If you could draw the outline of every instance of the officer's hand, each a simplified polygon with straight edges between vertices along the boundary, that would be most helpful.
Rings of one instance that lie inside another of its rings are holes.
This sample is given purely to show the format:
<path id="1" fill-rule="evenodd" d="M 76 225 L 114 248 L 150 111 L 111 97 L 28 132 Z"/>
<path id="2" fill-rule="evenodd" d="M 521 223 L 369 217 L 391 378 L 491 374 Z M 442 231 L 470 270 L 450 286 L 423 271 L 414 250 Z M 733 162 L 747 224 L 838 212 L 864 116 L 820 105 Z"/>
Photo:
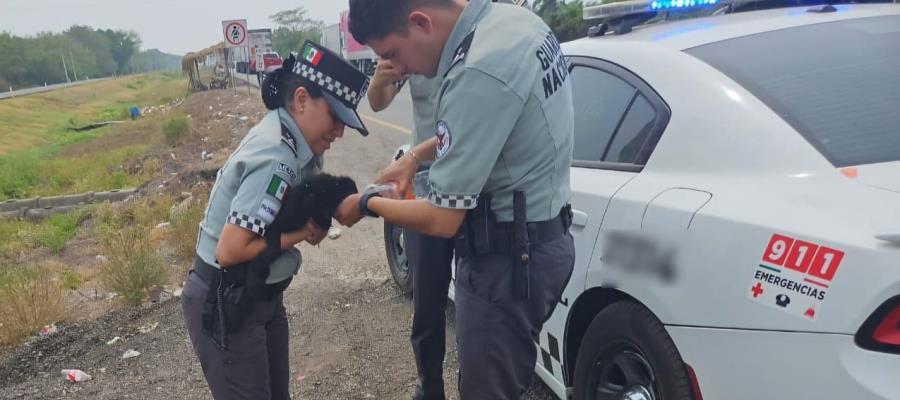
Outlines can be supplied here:
<path id="1" fill-rule="evenodd" d="M 379 177 L 375 181 L 376 184 L 385 183 L 392 183 L 396 185 L 397 193 L 403 194 L 410 190 L 410 185 L 416 172 L 417 166 L 415 159 L 408 155 L 405 155 L 394 161 L 380 173 Z"/>
<path id="2" fill-rule="evenodd" d="M 338 222 L 347 227 L 351 227 L 356 223 L 363 218 L 363 216 L 359 209 L 360 194 L 354 194 L 345 198 L 338 207 L 335 212 L 334 217 Z"/>
<path id="3" fill-rule="evenodd" d="M 373 77 L 373 84 L 391 84 L 404 78 L 406 75 L 405 69 L 394 65 L 390 60 L 381 60 L 377 63 L 375 74 Z"/>
<path id="4" fill-rule="evenodd" d="M 307 233 L 307 237 L 305 240 L 309 243 L 313 245 L 317 245 L 326 237 L 327 233 L 314 222 L 311 219 L 304 228 Z"/>

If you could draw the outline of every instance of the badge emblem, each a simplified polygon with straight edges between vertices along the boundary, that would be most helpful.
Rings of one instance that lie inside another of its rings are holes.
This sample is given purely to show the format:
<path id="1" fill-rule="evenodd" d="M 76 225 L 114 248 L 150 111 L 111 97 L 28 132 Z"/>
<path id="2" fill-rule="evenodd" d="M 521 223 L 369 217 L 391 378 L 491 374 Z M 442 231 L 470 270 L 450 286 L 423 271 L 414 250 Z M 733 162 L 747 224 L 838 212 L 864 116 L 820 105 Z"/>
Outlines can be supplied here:
<path id="1" fill-rule="evenodd" d="M 447 124 L 442 120 L 437 122 L 436 131 L 437 142 L 438 140 L 436 154 L 438 159 L 442 158 L 450 149 L 452 140 L 450 131 Z"/>

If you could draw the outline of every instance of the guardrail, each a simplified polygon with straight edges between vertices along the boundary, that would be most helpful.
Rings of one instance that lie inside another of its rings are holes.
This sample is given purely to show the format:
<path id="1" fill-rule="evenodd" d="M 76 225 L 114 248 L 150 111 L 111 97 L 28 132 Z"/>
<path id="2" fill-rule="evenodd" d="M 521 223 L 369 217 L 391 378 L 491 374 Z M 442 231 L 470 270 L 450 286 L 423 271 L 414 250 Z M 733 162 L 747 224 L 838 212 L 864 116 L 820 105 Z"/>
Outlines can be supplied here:
<path id="1" fill-rule="evenodd" d="M 38 197 L 20 200 L 11 199 L 0 203 L 0 219 L 26 219 L 35 220 L 44 218 L 51 215 L 64 213 L 86 205 L 99 203 L 123 201 L 136 193 L 137 189 L 118 189 L 104 192 L 90 192 L 81 194 L 49 197 Z"/>

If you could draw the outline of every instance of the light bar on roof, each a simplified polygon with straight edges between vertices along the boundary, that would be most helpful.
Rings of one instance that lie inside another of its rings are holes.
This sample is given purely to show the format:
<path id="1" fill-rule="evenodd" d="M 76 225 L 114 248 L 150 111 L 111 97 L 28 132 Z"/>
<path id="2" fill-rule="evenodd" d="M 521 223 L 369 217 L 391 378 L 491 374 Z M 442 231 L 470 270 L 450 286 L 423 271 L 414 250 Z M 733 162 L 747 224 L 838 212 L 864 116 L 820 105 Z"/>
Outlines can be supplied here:
<path id="1" fill-rule="evenodd" d="M 719 0 L 656 0 L 651 3 L 650 10 L 659 10 L 680 9 L 687 8 L 717 4 Z"/>
<path id="2" fill-rule="evenodd" d="M 583 3 L 583 20 L 596 19 L 604 19 L 642 13 L 657 11 L 685 9 L 689 8 L 715 5 L 727 0 L 627 0 L 623 1 L 609 0 L 588 0 Z"/>
<path id="3" fill-rule="evenodd" d="M 587 20 L 589 19 L 606 18 L 643 12 L 650 11 L 651 0 L 628 0 L 624 1 L 594 0 L 585 2 L 583 8 L 583 19 Z"/>

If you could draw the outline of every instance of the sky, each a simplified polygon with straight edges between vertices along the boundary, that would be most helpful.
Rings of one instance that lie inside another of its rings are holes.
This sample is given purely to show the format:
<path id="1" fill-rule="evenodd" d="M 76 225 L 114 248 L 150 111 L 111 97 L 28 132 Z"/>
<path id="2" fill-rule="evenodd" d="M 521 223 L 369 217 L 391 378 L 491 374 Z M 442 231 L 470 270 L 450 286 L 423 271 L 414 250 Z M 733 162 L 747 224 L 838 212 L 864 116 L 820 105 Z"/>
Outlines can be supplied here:
<path id="1" fill-rule="evenodd" d="M 248 29 L 274 28 L 268 17 L 276 12 L 303 6 L 307 11 L 310 18 L 322 21 L 327 25 L 338 23 L 340 12 L 348 8 L 348 0 L 120 0 L 0 0 L 0 32 L 7 32 L 17 36 L 25 36 L 47 31 L 60 32 L 75 24 L 91 26 L 95 28 L 131 30 L 140 34 L 143 50 L 156 48 L 164 52 L 179 55 L 203 49 L 223 40 L 222 20 L 247 19 Z"/>

